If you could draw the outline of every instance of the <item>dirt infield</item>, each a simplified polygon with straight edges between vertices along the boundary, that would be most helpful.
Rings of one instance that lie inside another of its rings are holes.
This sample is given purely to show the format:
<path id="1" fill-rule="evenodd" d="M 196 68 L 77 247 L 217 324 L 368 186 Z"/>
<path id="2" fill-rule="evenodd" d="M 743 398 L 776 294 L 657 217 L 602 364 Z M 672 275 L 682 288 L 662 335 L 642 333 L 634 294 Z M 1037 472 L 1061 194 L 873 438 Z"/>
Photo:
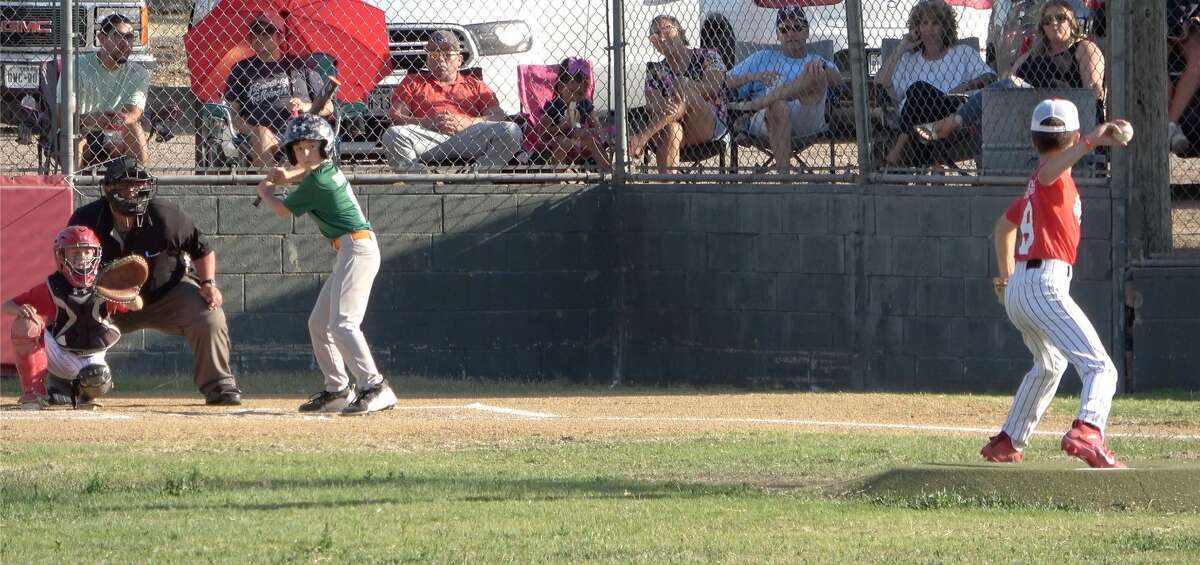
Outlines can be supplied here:
<path id="1" fill-rule="evenodd" d="M 461 396 L 402 398 L 396 410 L 360 417 L 299 414 L 295 409 L 302 397 L 249 397 L 241 408 L 213 408 L 204 406 L 198 397 L 129 396 L 106 399 L 105 406 L 97 411 L 75 411 L 65 408 L 34 412 L 15 411 L 12 397 L 0 398 L 0 435 L 6 443 L 66 441 L 133 442 L 155 447 L 204 448 L 214 442 L 266 444 L 318 449 L 351 442 L 384 452 L 512 442 L 524 439 L 579 440 L 614 438 L 659 438 L 689 434 L 771 429 L 858 431 L 903 434 L 968 434 L 983 437 L 997 428 L 1008 408 L 1008 397 L 869 394 L 757 393 L 753 394 L 671 394 L 647 395 L 467 397 Z M 1200 423 L 1189 419 L 1117 419 L 1111 424 L 1108 435 L 1200 439 Z M 1068 406 L 1054 405 L 1039 430 L 1044 435 L 1059 434 L 1069 426 L 1074 410 Z"/>

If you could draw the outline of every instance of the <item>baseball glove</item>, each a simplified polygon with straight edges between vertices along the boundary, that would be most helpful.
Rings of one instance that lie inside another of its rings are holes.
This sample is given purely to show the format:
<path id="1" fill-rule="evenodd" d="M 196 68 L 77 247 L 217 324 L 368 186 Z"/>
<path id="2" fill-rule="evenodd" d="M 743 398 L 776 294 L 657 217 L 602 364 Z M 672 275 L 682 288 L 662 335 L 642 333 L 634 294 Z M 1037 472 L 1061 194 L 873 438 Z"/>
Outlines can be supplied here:
<path id="1" fill-rule="evenodd" d="M 96 292 L 110 302 L 121 304 L 128 304 L 133 302 L 140 293 L 140 289 L 147 279 L 149 274 L 148 264 L 141 256 L 129 255 L 113 261 L 104 267 L 97 277 L 95 284 Z"/>

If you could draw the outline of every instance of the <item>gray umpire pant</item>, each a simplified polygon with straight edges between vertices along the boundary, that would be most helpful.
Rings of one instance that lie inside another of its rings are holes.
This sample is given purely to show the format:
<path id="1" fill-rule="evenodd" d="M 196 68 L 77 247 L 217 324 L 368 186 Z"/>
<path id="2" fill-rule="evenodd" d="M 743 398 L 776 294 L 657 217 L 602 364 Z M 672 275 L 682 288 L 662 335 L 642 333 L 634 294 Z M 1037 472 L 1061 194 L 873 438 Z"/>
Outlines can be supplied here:
<path id="1" fill-rule="evenodd" d="M 126 334 L 142 329 L 153 329 L 167 334 L 184 337 L 193 355 L 193 380 L 198 389 L 205 394 L 221 386 L 237 386 L 230 365 L 230 339 L 224 311 L 220 308 L 210 310 L 199 292 L 199 286 L 191 278 L 185 278 L 154 303 L 148 303 L 141 310 L 113 316 L 113 320 L 121 331 Z"/>
<path id="2" fill-rule="evenodd" d="M 504 166 L 520 150 L 523 139 L 521 127 L 517 123 L 486 121 L 471 126 L 452 136 L 425 129 L 415 125 L 392 126 L 383 134 L 382 143 L 387 155 L 389 165 L 397 172 L 405 172 L 424 161 L 433 162 L 458 159 L 473 160 L 480 168 L 497 170 Z"/>
<path id="3" fill-rule="evenodd" d="M 354 376 L 360 391 L 375 385 L 384 380 L 378 370 L 360 326 L 366 312 L 373 284 L 381 263 L 380 251 L 374 234 L 361 239 L 354 239 L 349 233 L 338 238 L 339 245 L 332 271 L 322 286 L 308 321 L 310 336 L 316 360 L 325 376 L 325 386 L 328 391 L 340 391 L 350 384 L 350 373 Z"/>

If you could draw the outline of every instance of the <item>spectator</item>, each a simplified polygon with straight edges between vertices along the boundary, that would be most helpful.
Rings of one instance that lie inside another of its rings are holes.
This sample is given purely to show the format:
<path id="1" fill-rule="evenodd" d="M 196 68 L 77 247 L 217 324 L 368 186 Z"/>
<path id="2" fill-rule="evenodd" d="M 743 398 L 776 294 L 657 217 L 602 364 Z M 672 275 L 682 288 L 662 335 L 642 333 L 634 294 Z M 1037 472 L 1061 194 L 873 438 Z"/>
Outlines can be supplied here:
<path id="1" fill-rule="evenodd" d="M 1040 7 L 1038 18 L 1039 26 L 1031 49 L 1017 59 L 1013 66 L 1016 70 L 1013 77 L 1007 77 L 988 85 L 987 89 L 1014 88 L 1089 88 L 1096 92 L 1098 117 L 1102 122 L 1103 98 L 1104 55 L 1097 45 L 1085 37 L 1082 27 L 1076 18 L 1072 5 L 1068 0 L 1049 0 Z M 935 122 L 918 126 L 916 132 L 925 141 L 945 138 L 964 126 L 978 129 L 982 122 L 983 109 L 982 92 L 976 92 L 953 114 Z"/>
<path id="2" fill-rule="evenodd" d="M 922 0 L 911 9 L 907 23 L 909 32 L 883 63 L 875 78 L 897 102 L 900 112 L 901 132 L 885 158 L 886 164 L 897 165 L 908 155 L 910 161 L 921 163 L 928 160 L 928 156 L 920 152 L 906 153 L 908 143 L 916 125 L 940 119 L 952 113 L 962 101 L 960 95 L 983 87 L 995 79 L 995 73 L 990 69 L 976 50 L 966 45 L 957 45 L 957 23 L 953 10 L 942 0 Z"/>
<path id="3" fill-rule="evenodd" d="M 721 103 L 726 68 L 719 55 L 713 50 L 689 48 L 685 32 L 674 17 L 660 14 L 652 20 L 650 27 L 650 40 L 653 47 L 664 56 L 664 60 L 648 65 L 644 88 L 647 102 L 648 124 L 640 131 L 629 136 L 627 149 L 631 159 L 640 156 L 647 144 L 653 142 L 659 172 L 666 174 L 679 165 L 681 147 L 720 139 L 726 136 L 728 119 Z"/>
<path id="4" fill-rule="evenodd" d="M 278 132 L 295 113 L 312 111 L 311 101 L 324 89 L 324 80 L 305 58 L 285 56 L 282 50 L 284 23 L 281 17 L 273 12 L 262 12 L 252 20 L 248 28 L 248 39 L 255 52 L 255 56 L 239 61 L 233 66 L 227 79 L 224 97 L 231 107 L 235 129 L 249 136 L 252 147 L 252 159 L 255 166 L 262 168 L 277 165 Z M 318 114 L 329 117 L 333 112 L 333 104 L 331 100 Z"/>
<path id="5" fill-rule="evenodd" d="M 783 50 L 765 49 L 754 53 L 733 68 L 726 80 L 726 87 L 736 90 L 740 98 L 750 98 L 750 102 L 730 105 L 731 109 L 755 111 L 749 122 L 748 131 L 752 136 L 769 138 L 779 172 L 787 173 L 792 153 L 792 139 L 814 134 L 826 128 L 825 108 L 828 87 L 842 85 L 842 76 L 834 63 L 818 55 L 807 53 L 809 26 L 803 7 L 791 6 L 778 10 L 776 19 L 777 34 Z"/>
<path id="6" fill-rule="evenodd" d="M 611 162 L 607 147 L 608 133 L 601 128 L 595 114 L 593 101 L 587 92 L 591 66 L 581 58 L 569 57 L 560 62 L 554 85 L 554 97 L 543 106 L 539 137 L 548 146 L 551 160 L 557 163 L 565 163 L 582 154 L 588 154 L 602 171 L 611 172 Z"/>
<path id="7" fill-rule="evenodd" d="M 76 166 L 105 161 L 112 157 L 123 154 L 130 156 L 143 163 L 148 163 L 147 135 L 140 121 L 145 110 L 150 74 L 144 66 L 129 63 L 128 59 L 136 36 L 131 20 L 120 14 L 111 14 L 98 23 L 96 36 L 100 49 L 95 53 L 81 53 L 75 57 L 76 85 L 76 105 L 82 134 L 76 144 Z"/>
<path id="8" fill-rule="evenodd" d="M 1168 139 L 1172 151 L 1178 154 L 1190 153 L 1194 140 L 1200 140 L 1200 99 L 1195 95 L 1200 89 L 1200 3 L 1193 0 L 1169 0 L 1167 5 L 1168 17 L 1167 33 L 1170 46 L 1168 66 L 1171 77 L 1171 88 L 1168 106 Z"/>
<path id="9" fill-rule="evenodd" d="M 472 159 L 482 169 L 497 170 L 507 164 L 520 148 L 523 136 L 520 126 L 507 120 L 495 94 L 482 80 L 459 72 L 463 60 L 459 40 L 452 31 L 440 30 L 432 33 L 425 46 L 427 71 L 408 74 L 396 88 L 392 98 L 391 120 L 394 125 L 384 133 L 382 141 L 392 168 L 399 172 L 424 172 L 423 160 Z"/>
<path id="10" fill-rule="evenodd" d="M 123 333 L 149 328 L 185 338 L 194 356 L 193 379 L 209 405 L 239 405 L 241 397 L 229 364 L 230 343 L 221 293 L 216 283 L 216 256 L 189 216 L 174 205 L 154 199 L 155 181 L 141 164 L 130 158 L 122 158 L 108 166 L 101 184 L 102 198 L 76 209 L 68 224 L 90 227 L 100 238 L 103 258 L 110 259 L 136 254 L 146 256 L 151 274 L 140 292 L 145 304 L 143 310 L 115 316 L 114 321 Z M 188 264 L 194 265 L 195 278 L 188 274 Z"/>

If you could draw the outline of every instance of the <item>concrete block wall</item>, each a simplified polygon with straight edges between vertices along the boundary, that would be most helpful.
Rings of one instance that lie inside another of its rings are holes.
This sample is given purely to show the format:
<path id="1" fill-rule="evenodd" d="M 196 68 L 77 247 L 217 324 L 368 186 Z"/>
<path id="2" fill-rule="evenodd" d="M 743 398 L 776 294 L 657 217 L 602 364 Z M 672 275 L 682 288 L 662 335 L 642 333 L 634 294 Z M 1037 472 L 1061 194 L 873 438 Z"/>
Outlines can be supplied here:
<path id="1" fill-rule="evenodd" d="M 953 391 L 1012 391 L 1031 361 L 1021 339 L 993 297 L 990 280 L 996 273 L 990 236 L 995 220 L 1021 189 L 1015 188 L 761 187 L 632 186 L 618 193 L 618 221 L 627 268 L 622 320 L 626 324 L 623 373 L 630 382 L 718 382 L 762 387 Z M 1085 190 L 1083 238 L 1072 291 L 1107 343 L 1112 343 L 1111 211 L 1107 197 L 1093 198 Z M 1064 389 L 1078 388 L 1077 379 L 1066 377 Z"/>
<path id="2" fill-rule="evenodd" d="M 633 185 L 614 190 L 607 186 L 359 186 L 359 199 L 378 233 L 385 258 L 364 327 L 382 367 L 391 374 L 517 378 L 559 377 L 605 383 L 617 372 L 629 383 L 716 383 L 765 388 L 1012 391 L 1029 364 L 1028 353 L 991 293 L 994 272 L 990 238 L 993 222 L 1020 188 L 904 188 L 836 186 L 721 186 Z M 186 208 L 215 245 L 238 373 L 311 368 L 307 315 L 334 256 L 309 219 L 281 220 L 250 206 L 250 187 L 162 187 L 160 195 Z M 1084 190 L 1084 236 L 1073 292 L 1107 343 L 1112 343 L 1111 215 L 1108 201 Z M 121 369 L 187 375 L 191 357 L 179 338 L 141 333 L 126 337 L 112 356 Z M 1077 379 L 1067 376 L 1063 388 L 1078 388 Z"/>
<path id="3" fill-rule="evenodd" d="M 358 198 L 377 233 L 384 258 L 363 327 L 379 364 L 387 373 L 524 379 L 559 377 L 582 381 L 609 382 L 613 363 L 612 332 L 615 327 L 616 253 L 611 227 L 613 195 L 607 188 L 572 185 L 547 187 L 535 186 L 442 187 L 422 186 L 357 187 Z M 252 207 L 253 193 L 250 187 L 160 187 L 159 197 L 174 202 L 190 213 L 218 253 L 218 275 L 233 343 L 233 363 L 237 374 L 314 368 L 307 330 L 307 317 L 335 256 L 331 247 L 309 218 L 279 219 L 264 209 Z M 153 332 L 140 332 L 126 336 L 111 355 L 117 370 L 182 375 L 190 375 L 191 357 L 182 339 Z"/>
<path id="4" fill-rule="evenodd" d="M 1200 284 L 1200 267 L 1187 267 L 1140 267 L 1131 269 L 1129 278 L 1131 305 L 1136 305 L 1131 334 L 1132 348 L 1132 385 L 1135 391 L 1166 389 L 1200 390 L 1200 351 L 1195 347 L 1196 337 L 1200 331 L 1200 300 L 1195 299 Z"/>

